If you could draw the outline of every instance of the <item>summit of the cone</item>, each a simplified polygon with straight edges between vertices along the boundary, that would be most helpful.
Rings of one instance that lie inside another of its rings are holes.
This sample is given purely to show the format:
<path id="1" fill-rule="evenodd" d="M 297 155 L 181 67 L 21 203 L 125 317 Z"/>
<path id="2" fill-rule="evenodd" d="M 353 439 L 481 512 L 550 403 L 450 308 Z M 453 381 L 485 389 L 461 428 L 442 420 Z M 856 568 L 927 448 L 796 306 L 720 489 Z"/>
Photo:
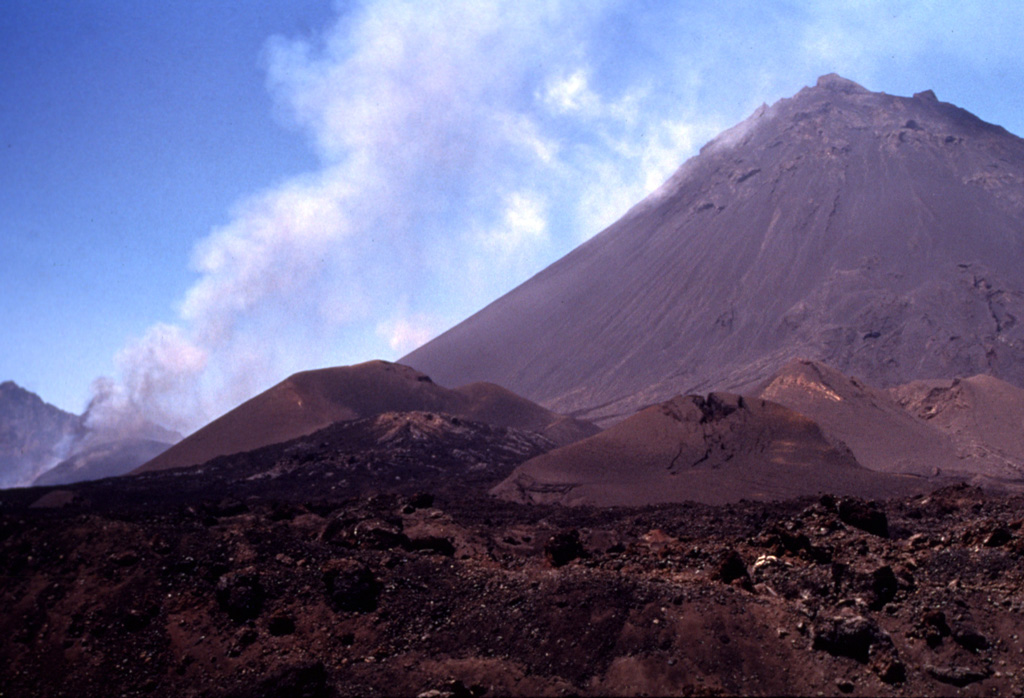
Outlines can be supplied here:
<path id="1" fill-rule="evenodd" d="M 868 93 L 869 91 L 861 85 L 853 81 L 843 77 L 835 73 L 831 73 L 819 77 L 816 83 L 816 87 L 833 91 L 848 93 L 852 94 L 857 93 Z"/>

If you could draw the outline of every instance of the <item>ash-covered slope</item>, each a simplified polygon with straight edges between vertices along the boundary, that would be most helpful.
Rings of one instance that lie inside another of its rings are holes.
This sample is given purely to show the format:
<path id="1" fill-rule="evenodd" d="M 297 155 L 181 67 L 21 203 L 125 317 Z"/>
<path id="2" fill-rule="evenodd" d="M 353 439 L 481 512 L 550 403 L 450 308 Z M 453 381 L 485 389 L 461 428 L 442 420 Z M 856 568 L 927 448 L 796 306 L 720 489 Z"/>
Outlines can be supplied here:
<path id="1" fill-rule="evenodd" d="M 41 473 L 52 467 L 68 455 L 71 449 L 86 431 L 81 418 L 44 402 L 39 396 L 10 381 L 0 382 L 0 488 L 28 485 Z"/>
<path id="2" fill-rule="evenodd" d="M 557 411 L 610 422 L 677 393 L 750 389 L 797 356 L 821 360 L 872 385 L 887 387 L 916 379 L 989 373 L 1024 386 L 1024 328 L 1017 322 L 1024 308 L 1024 142 L 1017 137 L 923 91 L 911 98 L 875 93 L 832 74 L 793 97 L 757 110 L 750 118 L 711 141 L 655 193 L 614 224 L 507 295 L 401 360 L 448 385 L 491 380 Z"/>
<path id="3" fill-rule="evenodd" d="M 357 365 L 314 370 L 298 373 L 225 414 L 139 468 L 141 472 L 197 465 L 218 456 L 244 452 L 307 435 L 334 423 L 359 419 L 390 412 L 438 412 L 498 426 L 536 432 L 560 445 L 584 438 L 599 431 L 593 424 L 555 414 L 496 385 L 479 383 L 452 390 L 437 385 L 427 376 L 406 366 L 382 361 L 373 361 Z"/>
<path id="4" fill-rule="evenodd" d="M 875 471 L 909 473 L 926 476 L 941 473 L 986 485 L 999 486 L 1000 482 L 1021 482 L 1024 471 L 1024 390 L 990 376 L 976 376 L 964 379 L 916 381 L 886 390 L 876 389 L 819 362 L 799 360 L 788 364 L 762 386 L 757 395 L 788 407 L 814 420 L 830 441 L 847 445 L 860 464 Z"/>

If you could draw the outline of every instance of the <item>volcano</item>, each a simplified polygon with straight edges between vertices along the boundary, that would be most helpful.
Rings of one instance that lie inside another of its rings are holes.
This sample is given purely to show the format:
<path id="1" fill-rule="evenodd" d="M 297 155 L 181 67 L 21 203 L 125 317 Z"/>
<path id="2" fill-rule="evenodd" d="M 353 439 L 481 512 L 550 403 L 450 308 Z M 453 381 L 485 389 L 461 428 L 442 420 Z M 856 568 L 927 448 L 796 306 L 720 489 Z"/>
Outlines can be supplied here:
<path id="1" fill-rule="evenodd" d="M 849 80 L 829 74 L 790 98 L 760 109 L 707 144 L 659 189 L 607 229 L 465 321 L 400 360 L 448 386 L 490 380 L 556 411 L 607 424 L 678 394 L 724 391 L 751 393 L 794 358 L 815 359 L 884 389 L 915 380 L 990 375 L 1024 387 L 1024 266 L 1024 140 L 924 91 L 907 98 L 872 92 Z"/>

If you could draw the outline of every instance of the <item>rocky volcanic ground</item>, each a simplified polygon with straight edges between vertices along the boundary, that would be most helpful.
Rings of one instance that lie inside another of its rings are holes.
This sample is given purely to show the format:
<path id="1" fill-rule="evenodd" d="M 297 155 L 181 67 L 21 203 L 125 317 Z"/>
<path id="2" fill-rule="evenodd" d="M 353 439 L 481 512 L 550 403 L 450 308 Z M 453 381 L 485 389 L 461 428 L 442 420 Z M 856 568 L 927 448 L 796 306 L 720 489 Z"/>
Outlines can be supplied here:
<path id="1" fill-rule="evenodd" d="M 1024 498 L 957 486 L 911 498 L 882 502 L 825 496 L 787 502 L 598 509 L 521 505 L 492 499 L 485 491 L 540 447 L 521 433 L 421 413 L 362 420 L 341 436 L 326 430 L 309 438 L 212 463 L 194 472 L 172 471 L 65 488 L 0 492 L 0 696 L 305 696 L 392 695 L 441 696 L 602 694 L 1023 695 Z"/>

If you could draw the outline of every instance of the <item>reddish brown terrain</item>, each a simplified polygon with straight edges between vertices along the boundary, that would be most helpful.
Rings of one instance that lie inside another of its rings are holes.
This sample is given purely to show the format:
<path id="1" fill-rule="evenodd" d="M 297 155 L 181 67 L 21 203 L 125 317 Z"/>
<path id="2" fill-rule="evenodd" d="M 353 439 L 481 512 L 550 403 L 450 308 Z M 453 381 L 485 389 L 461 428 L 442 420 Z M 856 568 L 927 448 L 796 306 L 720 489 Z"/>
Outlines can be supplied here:
<path id="1" fill-rule="evenodd" d="M 424 413 L 376 417 L 207 466 L 76 485 L 64 490 L 10 490 L 0 494 L 0 665 L 0 693 L 5 696 L 181 696 L 780 695 L 1021 695 L 1024 499 L 963 486 L 876 503 L 853 497 L 607 508 L 515 504 L 489 498 L 485 491 L 540 444 L 524 434 Z"/>
<path id="2" fill-rule="evenodd" d="M 491 492 L 512 501 L 611 506 L 691 501 L 718 504 L 746 499 L 763 501 L 782 500 L 824 491 L 865 496 L 894 495 L 936 488 L 937 484 L 920 477 L 874 472 L 861 466 L 843 443 L 829 444 L 818 425 L 803 415 L 770 401 L 714 392 L 705 398 L 698 396 L 679 397 L 647 409 L 597 435 L 530 460 Z"/>
<path id="3" fill-rule="evenodd" d="M 893 397 L 901 406 L 947 436 L 953 444 L 953 450 L 961 464 L 969 464 L 981 471 L 1009 480 L 1021 480 L 1024 470 L 1024 390 L 988 375 L 979 375 L 963 379 L 920 381 L 890 389 Z"/>
<path id="4" fill-rule="evenodd" d="M 870 386 L 855 378 L 849 377 L 820 362 L 799 359 L 788 364 L 763 384 L 757 392 L 760 397 L 778 402 L 816 421 L 832 441 L 840 441 L 848 447 L 862 466 L 878 471 L 910 473 L 927 477 L 942 471 L 956 470 L 957 458 L 949 440 L 911 411 L 899 406 L 887 391 Z"/>
<path id="5" fill-rule="evenodd" d="M 799 360 L 788 365 L 762 386 L 757 395 L 776 401 L 815 420 L 831 440 L 846 443 L 860 464 L 872 470 L 923 475 L 950 474 L 983 484 L 988 481 L 1005 484 L 1020 481 L 1024 464 L 1024 390 L 991 376 L 982 375 L 961 379 L 918 381 L 884 390 L 874 388 L 855 378 L 848 377 L 819 362 Z"/>

